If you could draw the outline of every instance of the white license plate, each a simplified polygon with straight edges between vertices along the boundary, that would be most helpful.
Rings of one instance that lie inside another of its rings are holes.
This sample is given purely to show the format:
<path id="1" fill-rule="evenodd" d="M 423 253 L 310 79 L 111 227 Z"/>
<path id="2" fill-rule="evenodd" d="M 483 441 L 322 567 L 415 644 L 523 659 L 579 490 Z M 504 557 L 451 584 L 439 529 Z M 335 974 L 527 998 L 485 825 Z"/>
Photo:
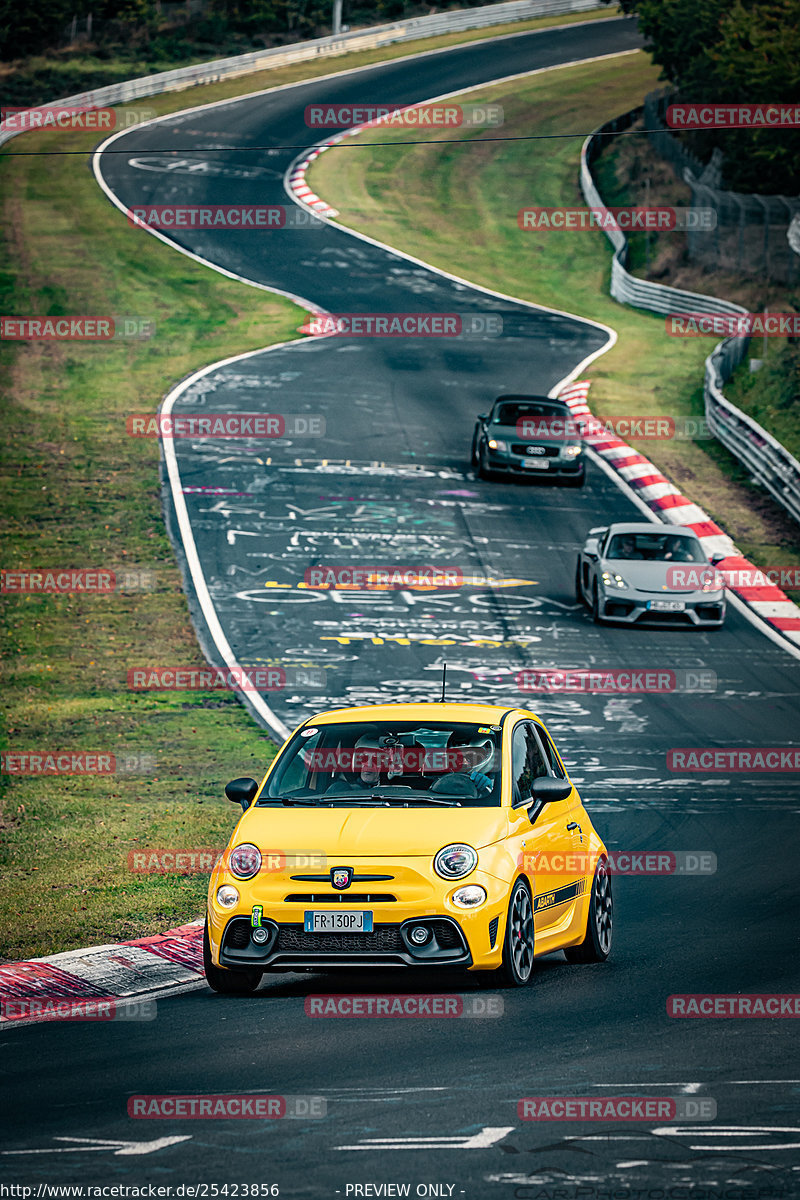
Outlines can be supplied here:
<path id="1" fill-rule="evenodd" d="M 656 611 L 679 612 L 685 611 L 685 602 L 681 601 L 667 600 L 654 600 L 649 602 L 648 609 Z"/>
<path id="2" fill-rule="evenodd" d="M 522 460 L 524 467 L 529 469 L 548 470 L 550 463 L 546 458 L 527 458 Z"/>
<path id="3" fill-rule="evenodd" d="M 357 910 L 341 911 L 322 911 L 313 910 L 304 912 L 304 932 L 373 932 L 373 911 Z"/>

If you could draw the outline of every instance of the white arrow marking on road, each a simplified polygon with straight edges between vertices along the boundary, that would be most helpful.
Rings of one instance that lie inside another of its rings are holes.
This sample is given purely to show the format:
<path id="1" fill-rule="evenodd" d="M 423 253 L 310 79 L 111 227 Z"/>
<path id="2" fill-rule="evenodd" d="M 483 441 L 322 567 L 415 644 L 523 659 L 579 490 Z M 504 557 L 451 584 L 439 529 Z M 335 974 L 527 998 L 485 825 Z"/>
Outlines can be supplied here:
<path id="1" fill-rule="evenodd" d="M 702 1127 L 657 1127 L 652 1130 L 653 1135 L 673 1137 L 677 1136 L 715 1138 L 753 1138 L 759 1135 L 782 1134 L 800 1135 L 800 1127 L 723 1126 L 713 1129 Z M 753 1144 L 747 1145 L 728 1143 L 721 1145 L 713 1145 L 706 1141 L 688 1147 L 693 1150 L 720 1151 L 780 1151 L 800 1148 L 800 1141 L 793 1141 Z"/>
<path id="2" fill-rule="evenodd" d="M 473 1149 L 486 1148 L 504 1139 L 515 1127 L 485 1127 L 479 1132 L 469 1137 L 459 1136 L 434 1136 L 428 1137 L 412 1136 L 404 1138 L 378 1138 L 362 1139 L 359 1144 L 334 1147 L 338 1150 L 404 1150 L 427 1149 Z"/>
<path id="3" fill-rule="evenodd" d="M 600 1088 L 642 1088 L 647 1087 L 670 1088 L 680 1088 L 684 1094 L 695 1094 L 705 1085 L 698 1082 L 664 1083 L 639 1083 L 594 1084 L 593 1086 Z"/>
<path id="4" fill-rule="evenodd" d="M 112 1140 L 62 1136 L 53 1139 L 57 1141 L 81 1143 L 75 1146 L 39 1149 L 0 1151 L 4 1155 L 41 1154 L 112 1150 L 116 1156 L 128 1156 L 149 1154 L 171 1145 L 191 1140 L 191 1135 L 165 1137 L 145 1142 L 135 1142 L 116 1139 Z"/>

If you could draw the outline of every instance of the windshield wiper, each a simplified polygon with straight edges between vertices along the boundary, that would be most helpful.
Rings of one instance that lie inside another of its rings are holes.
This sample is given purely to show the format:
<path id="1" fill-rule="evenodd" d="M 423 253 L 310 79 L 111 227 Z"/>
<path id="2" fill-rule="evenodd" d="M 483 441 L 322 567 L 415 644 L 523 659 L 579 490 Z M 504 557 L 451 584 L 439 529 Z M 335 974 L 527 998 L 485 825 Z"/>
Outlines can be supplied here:
<path id="1" fill-rule="evenodd" d="M 258 801 L 256 806 L 271 804 L 295 805 L 310 806 L 315 806 L 317 802 L 311 799 L 284 797 L 268 797 Z"/>
<path id="2" fill-rule="evenodd" d="M 460 806 L 460 801 L 436 798 L 424 793 L 417 794 L 406 796 L 390 795 L 386 795 L 379 793 L 373 793 L 371 797 L 373 799 L 388 801 L 397 801 L 403 803 L 419 802 L 450 806 Z"/>

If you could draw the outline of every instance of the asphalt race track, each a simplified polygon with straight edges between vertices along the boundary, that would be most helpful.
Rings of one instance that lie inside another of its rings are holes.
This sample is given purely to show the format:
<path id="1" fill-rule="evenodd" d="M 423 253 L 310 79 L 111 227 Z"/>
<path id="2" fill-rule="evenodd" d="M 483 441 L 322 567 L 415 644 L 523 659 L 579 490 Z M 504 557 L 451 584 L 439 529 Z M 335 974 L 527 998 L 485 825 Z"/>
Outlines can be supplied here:
<path id="1" fill-rule="evenodd" d="M 290 728 L 320 707 L 438 697 L 443 661 L 448 665 L 448 698 L 529 705 L 545 719 L 610 850 L 701 850 L 717 856 L 714 874 L 615 879 L 616 923 L 613 957 L 605 966 L 571 966 L 559 954 L 541 962 L 531 988 L 501 992 L 505 1015 L 496 1019 L 315 1020 L 305 1015 L 304 998 L 326 992 L 480 992 L 471 978 L 316 975 L 268 976 L 253 998 L 225 998 L 202 989 L 160 1001 L 155 1022 L 39 1026 L 1 1032 L 3 1077 L 14 1103 L 3 1113 L 0 1181 L 125 1184 L 279 1184 L 281 1197 L 345 1197 L 354 1184 L 410 1184 L 410 1195 L 576 1199 L 800 1196 L 799 1072 L 791 1020 L 674 1020 L 665 1011 L 670 993 L 797 992 L 797 793 L 793 775 L 680 776 L 666 769 L 669 748 L 796 745 L 800 662 L 733 609 L 721 632 L 595 627 L 572 593 L 576 552 L 590 525 L 640 517 L 632 500 L 592 462 L 584 490 L 477 480 L 468 460 L 473 420 L 501 392 L 549 391 L 607 343 L 599 327 L 478 292 L 331 226 L 266 233 L 181 233 L 180 246 L 223 268 L 331 312 L 450 313 L 503 317 L 503 337 L 304 340 L 213 368 L 173 396 L 173 411 L 298 413 L 325 417 L 326 436 L 269 442 L 175 439 L 172 478 L 164 477 L 165 510 L 176 545 L 187 528 L 198 557 L 195 569 L 179 548 L 192 614 L 209 660 L 224 664 L 216 621 L 238 664 L 302 667 L 296 686 L 264 694 L 255 716 L 273 729 Z M 124 134 L 100 158 L 102 178 L 121 203 L 288 203 L 282 178 L 302 147 L 320 139 L 303 123 L 304 106 L 318 101 L 410 103 L 529 70 L 638 46 L 634 24 L 615 20 L 455 49 L 178 115 Z M 522 1122 L 516 1114 L 519 1098 L 554 1094 L 660 1096 L 716 1100 L 717 1120 L 630 1123 Z M 236 1092 L 326 1098 L 325 1118 L 270 1121 L 131 1120 L 125 1109 L 131 1095 Z M 514 679 L 522 667 L 658 667 L 714 674 L 713 690 L 647 695 L 525 694 Z M 471 583 L 452 591 L 312 594 L 296 585 L 319 563 L 456 566 Z"/>

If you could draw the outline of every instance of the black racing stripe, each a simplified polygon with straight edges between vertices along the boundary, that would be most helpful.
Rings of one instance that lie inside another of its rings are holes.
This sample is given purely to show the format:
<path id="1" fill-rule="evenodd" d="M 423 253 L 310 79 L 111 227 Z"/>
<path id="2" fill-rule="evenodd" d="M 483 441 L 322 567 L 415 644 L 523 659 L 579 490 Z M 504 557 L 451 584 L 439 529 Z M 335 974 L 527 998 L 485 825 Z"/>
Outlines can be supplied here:
<path id="1" fill-rule="evenodd" d="M 535 898 L 534 907 L 534 913 L 546 908 L 551 909 L 562 905 L 582 894 L 585 889 L 585 880 L 582 879 L 564 886 L 551 892 L 545 893 Z"/>

